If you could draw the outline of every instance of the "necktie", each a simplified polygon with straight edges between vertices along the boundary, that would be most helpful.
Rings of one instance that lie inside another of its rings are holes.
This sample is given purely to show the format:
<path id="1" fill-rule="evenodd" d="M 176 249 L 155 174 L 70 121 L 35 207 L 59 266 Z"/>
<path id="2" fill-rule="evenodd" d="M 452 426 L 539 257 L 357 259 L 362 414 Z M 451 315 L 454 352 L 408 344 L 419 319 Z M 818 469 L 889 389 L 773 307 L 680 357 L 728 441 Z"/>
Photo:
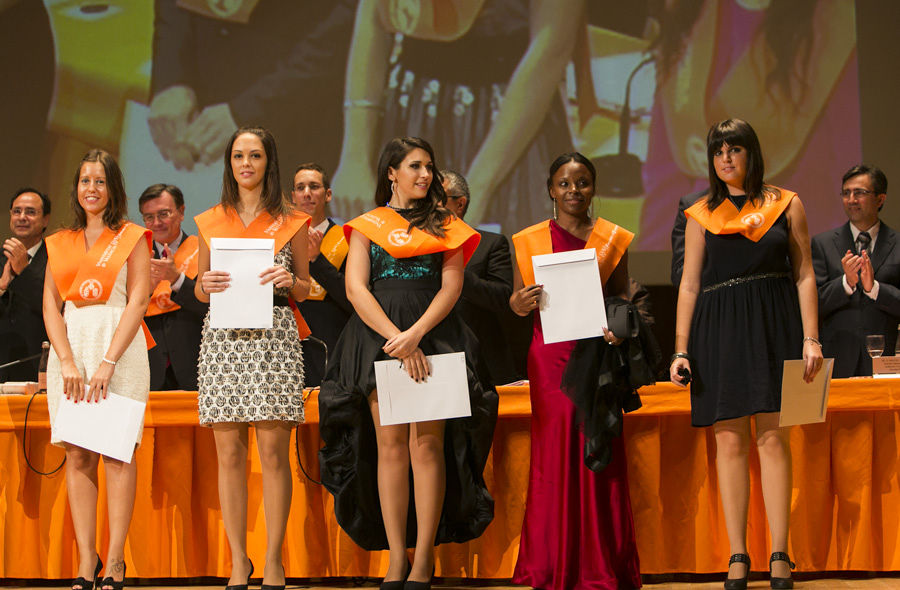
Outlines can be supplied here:
<path id="1" fill-rule="evenodd" d="M 856 239 L 857 252 L 861 255 L 864 250 L 868 250 L 871 243 L 871 237 L 869 233 L 865 231 L 861 231 L 858 235 Z"/>

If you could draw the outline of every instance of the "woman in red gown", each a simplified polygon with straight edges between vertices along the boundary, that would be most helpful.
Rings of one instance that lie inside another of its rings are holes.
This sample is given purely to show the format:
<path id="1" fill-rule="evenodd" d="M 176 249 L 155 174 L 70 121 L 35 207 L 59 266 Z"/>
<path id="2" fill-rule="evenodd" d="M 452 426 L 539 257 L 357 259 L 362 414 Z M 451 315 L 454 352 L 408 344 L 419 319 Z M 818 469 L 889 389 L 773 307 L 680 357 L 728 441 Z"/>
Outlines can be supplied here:
<path id="1" fill-rule="evenodd" d="M 543 286 L 534 284 L 531 255 L 596 247 L 605 296 L 624 295 L 628 278 L 626 249 L 633 236 L 628 231 L 602 219 L 593 220 L 589 212 L 595 184 L 595 169 L 588 159 L 578 152 L 561 155 L 550 167 L 547 192 L 554 203 L 554 218 L 523 230 L 513 237 L 517 261 L 516 286 L 509 305 L 520 316 L 533 315 L 533 334 L 527 361 L 532 403 L 531 458 L 528 494 L 518 557 L 512 582 L 548 590 L 637 588 L 641 585 L 623 442 L 619 436 L 612 440 L 612 461 L 599 474 L 587 468 L 582 460 L 584 441 L 572 400 L 560 388 L 563 373 L 575 345 L 574 341 L 545 344 L 538 309 Z M 604 337 L 611 346 L 623 341 L 607 330 Z"/>

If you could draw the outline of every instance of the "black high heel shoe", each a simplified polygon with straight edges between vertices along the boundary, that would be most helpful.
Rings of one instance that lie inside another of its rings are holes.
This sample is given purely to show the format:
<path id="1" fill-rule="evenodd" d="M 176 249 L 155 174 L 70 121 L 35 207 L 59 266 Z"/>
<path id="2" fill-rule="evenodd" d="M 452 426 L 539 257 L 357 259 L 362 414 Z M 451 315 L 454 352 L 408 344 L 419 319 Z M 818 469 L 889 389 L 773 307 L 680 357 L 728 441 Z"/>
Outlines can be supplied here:
<path id="1" fill-rule="evenodd" d="M 405 574 L 402 579 L 390 581 L 383 581 L 380 585 L 380 590 L 403 590 L 406 583 L 406 580 L 411 570 L 411 564 L 408 558 L 407 560 L 407 569 Z"/>
<path id="2" fill-rule="evenodd" d="M 285 590 L 286 584 L 277 585 L 261 584 L 261 590 Z M 283 573 L 285 570 L 282 564 Z M 286 579 L 286 573 L 285 576 Z M 249 583 L 249 577 L 248 580 Z"/>
<path id="3" fill-rule="evenodd" d="M 431 575 L 427 582 L 407 581 L 404 584 L 402 590 L 431 590 L 435 572 L 435 567 L 433 563 Z M 409 571 L 407 575 L 408 578 Z"/>
<path id="4" fill-rule="evenodd" d="M 82 590 L 93 590 L 94 588 L 100 572 L 102 570 L 103 564 L 98 554 L 96 557 L 96 564 L 92 580 L 88 580 L 83 577 L 79 577 L 74 580 L 71 585 L 72 590 L 77 586 Z"/>
<path id="5" fill-rule="evenodd" d="M 771 564 L 775 561 L 786 561 L 789 565 L 790 569 L 794 569 L 796 566 L 789 558 L 788 554 L 784 552 L 773 552 L 770 557 L 770 587 L 774 589 L 789 589 L 793 588 L 793 581 L 792 577 L 788 577 L 784 578 L 771 576 Z"/>
<path id="6" fill-rule="evenodd" d="M 724 583 L 725 590 L 746 590 L 750 571 L 750 564 L 751 564 L 749 555 L 744 553 L 738 553 L 731 555 L 729 561 L 729 567 L 734 563 L 742 563 L 746 564 L 747 568 L 745 575 L 741 578 L 727 578 Z"/>
<path id="7" fill-rule="evenodd" d="M 101 590 L 105 587 L 108 586 L 114 590 L 123 590 L 125 585 L 125 574 L 127 570 L 127 564 L 123 563 L 123 577 L 121 581 L 116 581 L 110 576 L 105 577 L 100 583 L 99 587 Z"/>
<path id="8" fill-rule="evenodd" d="M 243 584 L 230 585 L 226 585 L 225 590 L 248 590 L 249 582 L 254 572 L 254 567 L 252 561 L 248 559 L 250 566 L 250 571 L 247 577 L 247 582 Z"/>

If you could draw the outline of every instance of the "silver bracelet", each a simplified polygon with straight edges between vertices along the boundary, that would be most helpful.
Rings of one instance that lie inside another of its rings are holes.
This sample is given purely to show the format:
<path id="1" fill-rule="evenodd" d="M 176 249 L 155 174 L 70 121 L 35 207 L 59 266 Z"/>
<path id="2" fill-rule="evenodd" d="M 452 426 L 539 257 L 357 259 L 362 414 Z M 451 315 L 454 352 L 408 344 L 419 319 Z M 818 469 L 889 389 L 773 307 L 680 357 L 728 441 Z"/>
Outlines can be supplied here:
<path id="1" fill-rule="evenodd" d="M 805 336 L 803 340 L 804 342 L 808 341 L 812 342 L 817 345 L 821 348 L 822 346 L 821 342 L 817 339 L 815 337 L 809 336 Z"/>
<path id="2" fill-rule="evenodd" d="M 104 356 L 101 360 L 106 363 L 111 364 L 109 365 L 115 366 L 116 364 L 116 362 L 108 359 Z"/>

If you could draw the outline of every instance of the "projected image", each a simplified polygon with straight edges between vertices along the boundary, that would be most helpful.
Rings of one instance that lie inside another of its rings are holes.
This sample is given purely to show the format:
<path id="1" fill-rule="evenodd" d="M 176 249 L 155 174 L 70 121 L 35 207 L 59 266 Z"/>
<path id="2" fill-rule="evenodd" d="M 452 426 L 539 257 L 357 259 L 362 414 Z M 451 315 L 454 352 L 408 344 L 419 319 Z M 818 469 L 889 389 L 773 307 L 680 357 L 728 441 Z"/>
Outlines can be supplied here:
<path id="1" fill-rule="evenodd" d="M 299 162 L 318 161 L 333 175 L 331 214 L 346 220 L 372 207 L 376 156 L 389 138 L 399 135 L 423 136 L 435 147 L 438 165 L 466 175 L 473 194 L 465 221 L 511 233 L 553 215 L 546 189 L 547 167 L 557 154 L 577 148 L 596 162 L 598 173 L 594 212 L 637 233 L 637 250 L 665 251 L 679 197 L 707 185 L 705 134 L 711 123 L 734 115 L 752 122 L 765 149 L 768 180 L 799 193 L 807 205 L 811 234 L 844 221 L 831 174 L 861 159 L 854 1 L 842 0 L 647 0 L 625 3 L 602 0 L 331 0 L 157 0 L 153 2 L 44 0 L 56 51 L 55 85 L 49 115 L 36 117 L 51 132 L 41 157 L 50 171 L 42 187 L 65 199 L 66 173 L 87 147 L 101 147 L 119 156 L 134 218 L 137 197 L 146 186 L 160 182 L 176 184 L 185 192 L 188 218 L 214 204 L 221 190 L 223 144 L 238 125 L 260 124 L 274 131 L 285 178 Z"/>

